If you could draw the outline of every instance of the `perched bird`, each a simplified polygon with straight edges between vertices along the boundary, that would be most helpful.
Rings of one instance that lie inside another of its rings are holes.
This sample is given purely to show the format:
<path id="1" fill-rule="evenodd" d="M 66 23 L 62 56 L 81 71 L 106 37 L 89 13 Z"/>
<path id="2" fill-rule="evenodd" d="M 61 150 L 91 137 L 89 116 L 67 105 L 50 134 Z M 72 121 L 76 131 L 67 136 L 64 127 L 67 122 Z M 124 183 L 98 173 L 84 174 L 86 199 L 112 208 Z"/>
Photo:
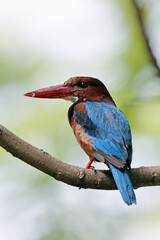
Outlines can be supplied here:
<path id="1" fill-rule="evenodd" d="M 103 162 L 110 168 L 112 175 L 125 203 L 129 205 L 136 204 L 136 198 L 128 172 L 130 169 L 132 158 L 132 143 L 130 126 L 125 116 L 117 107 L 109 92 L 103 83 L 96 78 L 88 77 L 74 77 L 63 83 L 64 84 L 41 89 L 26 93 L 24 96 L 42 98 L 63 98 L 72 100 L 76 98 L 77 99 L 71 106 L 68 112 L 68 117 L 70 124 L 79 143 L 90 159 L 89 164 L 85 167 L 93 169 L 92 164 L 93 161 Z"/>

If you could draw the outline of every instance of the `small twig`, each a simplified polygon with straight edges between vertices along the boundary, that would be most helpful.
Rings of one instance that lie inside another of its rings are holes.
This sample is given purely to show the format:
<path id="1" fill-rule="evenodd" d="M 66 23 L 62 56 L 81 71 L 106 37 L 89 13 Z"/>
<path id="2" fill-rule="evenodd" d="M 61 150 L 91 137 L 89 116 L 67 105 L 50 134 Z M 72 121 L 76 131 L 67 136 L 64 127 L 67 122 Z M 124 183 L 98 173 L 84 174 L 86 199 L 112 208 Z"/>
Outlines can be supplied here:
<path id="1" fill-rule="evenodd" d="M 111 174 L 109 170 L 107 171 L 101 171 L 99 170 L 95 172 L 94 171 L 70 165 L 59 160 L 53 157 L 49 154 L 35 147 L 18 137 L 14 134 L 1 125 L 0 126 L 0 146 L 2 147 L 16 157 L 47 174 L 53 177 L 58 180 L 76 187 L 83 188 L 99 189 L 112 190 L 117 189 Z M 136 169 L 132 169 L 131 176 L 132 183 L 134 188 L 137 188 L 147 186 L 153 186 L 160 185 L 160 166 L 156 167 L 141 167 Z"/>
<path id="2" fill-rule="evenodd" d="M 137 15 L 137 19 L 138 17 L 139 24 L 144 40 L 146 44 L 147 49 L 151 60 L 153 64 L 157 70 L 158 74 L 159 77 L 160 75 L 160 67 L 159 67 L 156 59 L 151 48 L 149 41 L 149 39 L 146 33 L 145 26 L 143 22 L 143 21 L 140 8 L 138 5 L 136 0 L 133 0 L 133 2 Z"/>

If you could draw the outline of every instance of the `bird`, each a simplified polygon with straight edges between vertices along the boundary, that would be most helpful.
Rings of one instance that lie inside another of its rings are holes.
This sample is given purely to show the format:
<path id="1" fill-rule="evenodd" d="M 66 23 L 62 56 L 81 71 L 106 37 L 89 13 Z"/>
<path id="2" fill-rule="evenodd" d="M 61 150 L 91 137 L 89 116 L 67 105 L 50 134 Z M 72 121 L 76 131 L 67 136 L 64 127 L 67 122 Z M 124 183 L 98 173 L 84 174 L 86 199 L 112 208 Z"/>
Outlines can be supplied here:
<path id="1" fill-rule="evenodd" d="M 116 104 L 104 84 L 99 79 L 92 77 L 78 76 L 70 78 L 61 85 L 46 87 L 48 88 L 42 88 L 25 94 L 24 96 L 40 98 L 62 98 L 66 100 L 71 100 L 72 104 L 69 109 L 68 114 L 68 119 L 77 140 L 80 145 L 89 157 L 89 162 L 86 167 L 88 169 L 95 169 L 92 165 L 93 162 L 102 162 L 108 166 L 112 174 L 117 187 L 119 190 L 123 200 L 128 205 L 136 204 L 136 198 L 129 175 L 129 171 L 131 170 L 132 152 L 132 137 L 129 123 L 123 112 L 117 108 Z"/>

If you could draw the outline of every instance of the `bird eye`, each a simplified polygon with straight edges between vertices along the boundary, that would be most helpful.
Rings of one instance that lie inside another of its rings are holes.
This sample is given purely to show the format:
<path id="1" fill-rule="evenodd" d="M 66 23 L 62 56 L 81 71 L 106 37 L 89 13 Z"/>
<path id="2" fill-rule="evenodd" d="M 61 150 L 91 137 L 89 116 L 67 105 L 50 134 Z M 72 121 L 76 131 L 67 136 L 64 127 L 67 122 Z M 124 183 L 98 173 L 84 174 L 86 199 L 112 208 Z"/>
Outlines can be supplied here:
<path id="1" fill-rule="evenodd" d="M 87 82 L 79 82 L 78 85 L 78 87 L 82 88 L 86 88 L 88 86 Z"/>

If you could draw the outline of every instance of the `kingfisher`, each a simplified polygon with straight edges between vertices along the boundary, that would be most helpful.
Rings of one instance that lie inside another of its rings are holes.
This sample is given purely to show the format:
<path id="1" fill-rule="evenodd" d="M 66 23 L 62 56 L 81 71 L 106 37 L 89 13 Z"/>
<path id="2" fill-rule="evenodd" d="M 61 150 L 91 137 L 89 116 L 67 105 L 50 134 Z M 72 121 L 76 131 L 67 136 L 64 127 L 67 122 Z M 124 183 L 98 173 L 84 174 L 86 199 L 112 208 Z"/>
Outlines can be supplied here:
<path id="1" fill-rule="evenodd" d="M 93 161 L 102 162 L 108 166 L 111 171 L 116 184 L 125 203 L 128 205 L 136 204 L 136 198 L 129 175 L 129 171 L 131 170 L 132 152 L 132 141 L 131 130 L 127 119 L 121 110 L 119 110 L 109 92 L 103 83 L 98 79 L 91 77 L 77 76 L 79 77 L 73 77 L 66 81 L 62 85 L 52 86 L 46 88 L 42 88 L 25 94 L 24 96 L 40 98 L 63 98 L 66 100 L 71 100 L 73 103 L 69 109 L 68 114 L 68 119 L 77 140 L 80 145 L 89 157 L 90 160 L 86 167 L 88 169 L 94 169 L 92 165 Z"/>

